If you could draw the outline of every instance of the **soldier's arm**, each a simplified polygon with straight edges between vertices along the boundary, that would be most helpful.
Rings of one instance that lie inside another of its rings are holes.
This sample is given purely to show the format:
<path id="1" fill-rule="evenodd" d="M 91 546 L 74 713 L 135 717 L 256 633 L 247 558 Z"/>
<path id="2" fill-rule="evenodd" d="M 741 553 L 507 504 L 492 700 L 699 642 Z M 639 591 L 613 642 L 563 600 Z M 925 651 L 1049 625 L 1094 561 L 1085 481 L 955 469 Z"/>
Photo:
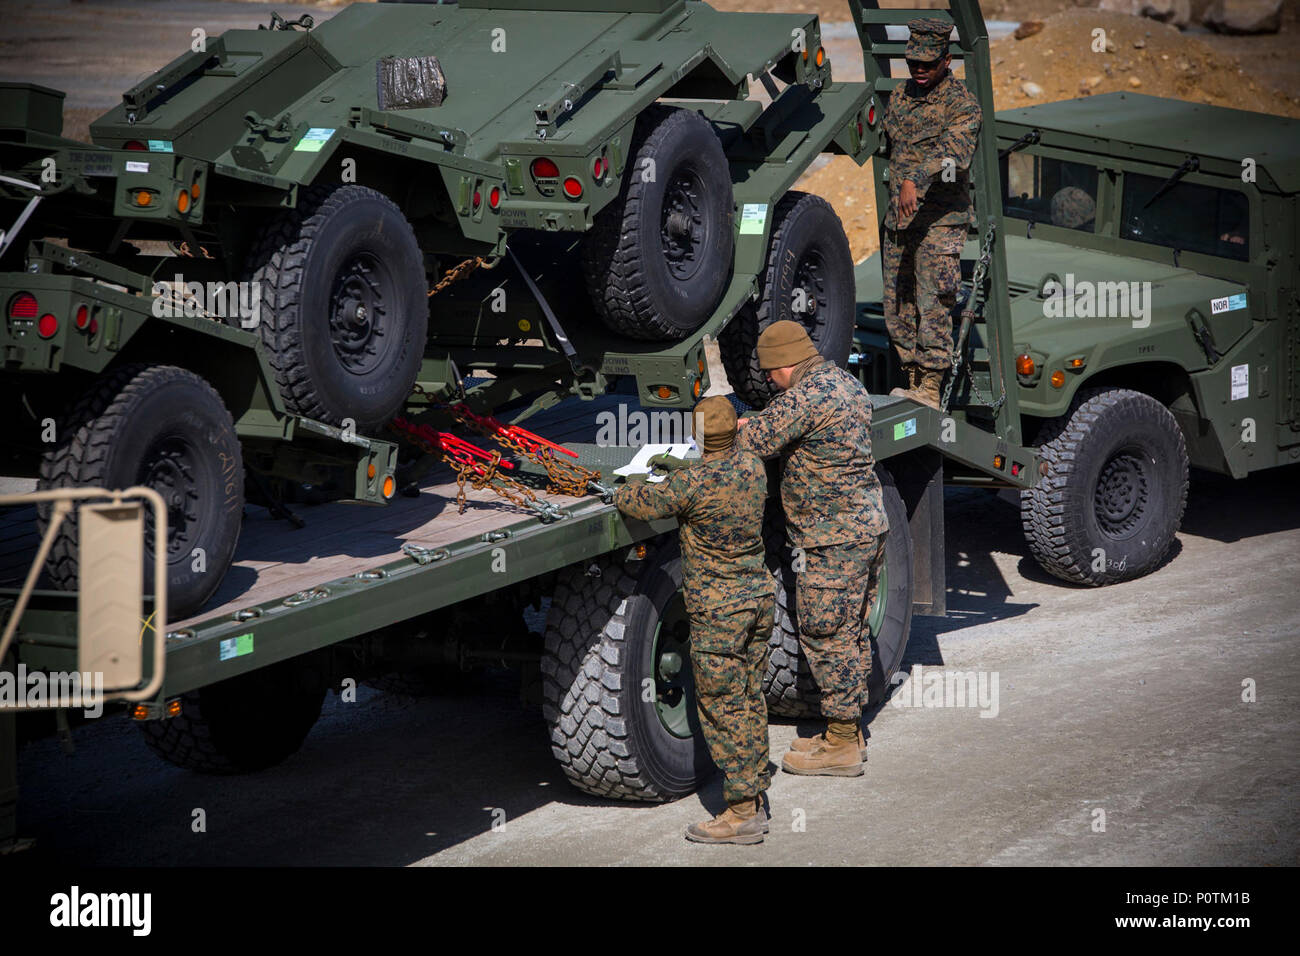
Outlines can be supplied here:
<path id="1" fill-rule="evenodd" d="M 774 456 L 800 436 L 806 428 L 807 411 L 804 403 L 799 401 L 794 393 L 788 391 L 780 394 L 764 409 L 751 414 L 746 425 L 740 432 L 739 439 L 742 446 L 765 458 Z"/>
<path id="2" fill-rule="evenodd" d="M 956 170 L 969 170 L 974 154 L 982 120 L 982 114 L 977 100 L 972 96 L 964 96 L 956 99 L 955 108 L 945 119 L 945 125 L 942 134 L 937 138 L 933 153 L 909 178 L 916 184 L 919 192 L 924 193 L 934 181 L 940 178 L 944 170 L 945 160 L 951 160 Z"/>
<path id="3" fill-rule="evenodd" d="M 626 484 L 616 490 L 613 502 L 623 514 L 642 520 L 648 520 L 680 516 L 686 509 L 689 503 L 692 484 L 687 470 L 678 470 L 662 482 L 640 481 Z"/>

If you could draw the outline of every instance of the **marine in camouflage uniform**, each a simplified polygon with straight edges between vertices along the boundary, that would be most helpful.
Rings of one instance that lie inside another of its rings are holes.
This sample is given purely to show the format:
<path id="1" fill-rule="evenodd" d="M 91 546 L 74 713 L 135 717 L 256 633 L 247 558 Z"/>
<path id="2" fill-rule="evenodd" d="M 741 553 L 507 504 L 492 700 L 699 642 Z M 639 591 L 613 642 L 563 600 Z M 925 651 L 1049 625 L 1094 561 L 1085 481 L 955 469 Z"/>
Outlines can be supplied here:
<path id="1" fill-rule="evenodd" d="M 683 591 L 691 632 L 691 658 L 700 724 L 712 760 L 723 775 L 723 794 L 729 809 L 712 821 L 688 827 L 687 838 L 696 842 L 760 843 L 768 826 L 759 795 L 769 787 L 767 709 L 762 687 L 774 614 L 774 580 L 766 566 L 762 530 L 767 478 L 761 458 L 736 446 L 736 414 L 728 398 L 716 396 L 701 400 L 694 412 L 695 435 L 703 440 L 703 460 L 672 472 L 664 482 L 634 481 L 618 489 L 613 502 L 624 514 L 644 520 L 674 516 L 679 520 L 683 571 Z"/>
<path id="2" fill-rule="evenodd" d="M 888 333 L 909 380 L 909 389 L 894 392 L 938 408 L 940 383 L 951 362 L 953 343 L 952 316 L 960 279 L 960 252 L 974 219 L 969 196 L 969 172 L 981 124 L 981 111 L 976 97 L 948 70 L 950 24 L 934 17 L 910 21 L 910 35 L 905 54 L 914 76 L 891 94 L 883 123 L 887 140 L 890 198 L 882 236 L 884 308 Z M 909 181 L 914 189 L 916 209 L 908 209 L 902 192 Z"/>
<path id="3" fill-rule="evenodd" d="M 795 548 L 796 598 L 800 644 L 821 693 L 821 709 L 828 722 L 827 734 L 798 741 L 782 767 L 792 773 L 862 774 L 862 744 L 860 726 L 872 656 L 865 621 L 875 594 L 883 553 L 883 536 L 888 528 L 871 446 L 871 404 L 864 387 L 851 375 L 820 356 L 800 324 L 781 320 L 765 329 L 758 342 L 759 363 L 780 391 L 769 405 L 746 420 L 740 444 L 763 457 L 785 453 L 781 493 L 789 537 Z"/>

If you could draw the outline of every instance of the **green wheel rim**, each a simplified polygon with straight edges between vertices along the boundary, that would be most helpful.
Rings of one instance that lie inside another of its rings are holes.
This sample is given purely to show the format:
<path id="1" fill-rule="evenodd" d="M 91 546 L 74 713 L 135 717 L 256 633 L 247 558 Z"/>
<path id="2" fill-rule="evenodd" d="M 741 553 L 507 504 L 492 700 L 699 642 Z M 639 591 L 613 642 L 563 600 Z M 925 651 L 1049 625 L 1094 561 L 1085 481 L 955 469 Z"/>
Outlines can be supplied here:
<path id="1" fill-rule="evenodd" d="M 868 617 L 868 623 L 870 630 L 870 635 L 878 638 L 881 633 L 885 621 L 888 590 L 887 560 L 882 560 L 881 566 L 878 576 L 876 599 L 871 606 Z"/>
<path id="2" fill-rule="evenodd" d="M 694 698 L 693 673 L 690 660 L 690 629 L 683 599 L 679 591 L 670 600 L 657 624 L 652 651 L 652 665 L 655 684 L 655 709 L 660 722 L 669 733 L 680 739 L 688 739 L 693 735 L 690 724 Z"/>

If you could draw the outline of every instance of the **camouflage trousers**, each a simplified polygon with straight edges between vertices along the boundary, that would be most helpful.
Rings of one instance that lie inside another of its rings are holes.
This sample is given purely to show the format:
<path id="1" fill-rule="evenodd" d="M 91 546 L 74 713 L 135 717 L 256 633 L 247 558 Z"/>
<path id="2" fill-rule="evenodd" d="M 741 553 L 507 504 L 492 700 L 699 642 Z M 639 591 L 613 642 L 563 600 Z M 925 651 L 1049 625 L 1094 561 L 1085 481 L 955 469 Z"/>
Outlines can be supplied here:
<path id="1" fill-rule="evenodd" d="M 774 596 L 770 595 L 714 606 L 690 614 L 692 663 L 699 719 L 703 737 L 714 764 L 723 775 L 723 797 L 729 804 L 756 797 L 770 786 L 767 709 L 762 684 L 768 661 L 768 644 L 774 621 Z"/>
<path id="2" fill-rule="evenodd" d="M 914 364 L 926 369 L 943 370 L 950 366 L 953 346 L 953 311 L 960 282 L 960 253 L 967 235 L 967 225 L 960 224 L 898 230 L 884 229 L 882 251 L 884 287 L 883 305 L 888 333 L 903 366 Z"/>
<path id="3" fill-rule="evenodd" d="M 866 702 L 872 659 L 867 618 L 877 593 L 878 579 L 884 553 L 882 535 L 854 543 L 804 549 L 804 570 L 797 574 L 797 608 L 800 645 L 821 694 L 821 712 L 826 719 L 859 721 Z"/>

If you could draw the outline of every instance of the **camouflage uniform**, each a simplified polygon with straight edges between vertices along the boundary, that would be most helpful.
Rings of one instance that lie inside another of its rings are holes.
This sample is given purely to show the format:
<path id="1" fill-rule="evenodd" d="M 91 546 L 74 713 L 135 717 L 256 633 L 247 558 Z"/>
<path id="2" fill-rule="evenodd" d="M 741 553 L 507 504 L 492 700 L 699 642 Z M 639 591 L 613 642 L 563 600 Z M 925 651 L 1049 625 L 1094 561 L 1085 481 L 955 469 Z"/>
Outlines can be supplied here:
<path id="1" fill-rule="evenodd" d="M 796 549 L 797 612 L 801 645 L 822 695 L 822 714 L 829 719 L 859 721 L 872 661 L 864 626 L 883 555 L 882 538 L 888 528 L 879 480 L 875 473 L 870 434 L 872 411 L 866 391 L 853 376 L 818 356 L 796 365 L 790 388 L 778 394 L 764 410 L 752 414 L 740 437 L 741 445 L 766 458 L 786 449 L 781 491 L 789 536 Z"/>
<path id="2" fill-rule="evenodd" d="M 960 276 L 959 255 L 974 219 L 969 196 L 969 170 L 981 124 L 981 111 L 975 96 L 948 70 L 928 89 L 922 89 L 910 79 L 891 94 L 883 122 L 888 146 L 890 200 L 882 237 L 885 315 L 888 332 L 902 364 L 940 371 L 950 367 L 953 342 L 951 312 L 955 305 Z M 929 18 L 910 22 L 909 58 L 914 46 L 937 59 L 946 54 L 950 24 Z M 903 181 L 915 182 L 919 206 L 912 216 L 904 216 L 898 205 Z M 946 159 L 955 181 L 944 182 Z"/>
<path id="3" fill-rule="evenodd" d="M 1095 200 L 1089 193 L 1079 187 L 1068 186 L 1056 191 L 1050 202 L 1050 216 L 1052 224 L 1069 228 L 1091 230 L 1096 210 Z"/>
<path id="4" fill-rule="evenodd" d="M 774 580 L 766 567 L 762 528 L 767 481 L 763 463 L 756 455 L 734 447 L 674 472 L 663 482 L 634 481 L 618 489 L 613 502 L 624 514 L 644 520 L 674 516 L 679 519 L 684 583 L 683 590 L 691 631 L 691 656 L 700 722 L 711 757 L 724 776 L 723 795 L 729 805 L 754 798 L 769 787 L 767 709 L 762 687 L 774 614 Z"/>

